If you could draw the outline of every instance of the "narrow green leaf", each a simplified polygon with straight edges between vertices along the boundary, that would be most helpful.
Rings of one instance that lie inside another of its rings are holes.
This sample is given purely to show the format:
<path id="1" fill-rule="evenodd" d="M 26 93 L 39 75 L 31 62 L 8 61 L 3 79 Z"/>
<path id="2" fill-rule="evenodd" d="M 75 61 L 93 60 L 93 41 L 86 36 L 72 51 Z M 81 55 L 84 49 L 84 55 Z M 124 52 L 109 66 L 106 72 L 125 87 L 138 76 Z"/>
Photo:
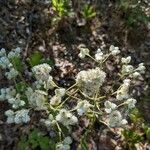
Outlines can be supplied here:
<path id="1" fill-rule="evenodd" d="M 42 61 L 43 56 L 41 52 L 37 51 L 35 51 L 30 57 L 29 62 L 31 66 L 32 67 L 37 65 L 40 64 L 41 59 Z"/>

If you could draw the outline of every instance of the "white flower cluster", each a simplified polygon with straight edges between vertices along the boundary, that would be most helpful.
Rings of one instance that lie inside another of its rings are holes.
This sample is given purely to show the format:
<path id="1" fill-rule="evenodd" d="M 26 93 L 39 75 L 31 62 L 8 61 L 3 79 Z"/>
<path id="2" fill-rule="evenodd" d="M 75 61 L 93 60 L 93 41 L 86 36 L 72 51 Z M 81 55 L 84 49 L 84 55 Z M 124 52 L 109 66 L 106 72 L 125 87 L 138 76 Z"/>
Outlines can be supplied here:
<path id="1" fill-rule="evenodd" d="M 86 71 L 82 71 L 78 73 L 76 78 L 76 82 L 81 90 L 82 90 L 82 92 L 89 96 L 93 95 L 95 92 L 99 91 L 100 85 L 101 87 L 104 82 L 106 77 L 106 73 L 99 68 L 94 68 L 96 69 L 90 69 Z"/>
<path id="2" fill-rule="evenodd" d="M 60 113 L 56 116 L 56 120 L 61 123 L 65 126 L 73 125 L 77 123 L 78 121 L 77 117 L 75 116 L 71 113 L 65 109 L 62 109 L 58 112 Z"/>
<path id="3" fill-rule="evenodd" d="M 56 85 L 50 73 L 52 69 L 47 63 L 40 64 L 32 68 L 32 72 L 35 76 L 36 80 L 31 83 L 27 83 L 24 94 L 22 91 L 17 93 L 18 87 L 16 91 L 14 87 L 4 88 L 0 90 L 0 101 L 7 100 L 13 110 L 9 110 L 4 113 L 7 117 L 7 123 L 25 123 L 30 122 L 29 109 L 20 109 L 26 105 L 37 110 L 41 110 L 48 114 L 48 119 L 39 119 L 47 128 L 50 132 L 52 126 L 57 128 L 60 133 L 61 131 L 61 127 L 64 126 L 70 131 L 70 126 L 78 124 L 78 119 L 76 115 L 80 118 L 84 117 L 84 114 L 88 118 L 90 113 L 90 117 L 95 116 L 99 117 L 101 119 L 106 121 L 110 127 L 120 127 L 128 123 L 126 119 L 125 119 L 128 114 L 123 113 L 125 112 L 129 112 L 129 110 L 134 108 L 137 101 L 133 98 L 130 92 L 134 83 L 132 80 L 140 76 L 144 73 L 146 68 L 142 62 L 136 69 L 130 64 L 131 60 L 130 56 L 122 58 L 120 62 L 122 64 L 121 73 L 117 73 L 120 75 L 119 82 L 121 81 L 123 82 L 117 90 L 111 89 L 112 93 L 107 92 L 105 96 L 106 85 L 101 91 L 101 87 L 103 86 L 106 79 L 106 73 L 102 69 L 104 68 L 105 62 L 110 57 L 118 55 L 120 52 L 119 48 L 111 45 L 109 49 L 109 54 L 104 54 L 99 48 L 97 51 L 94 58 L 89 54 L 89 49 L 85 48 L 80 48 L 79 58 L 85 58 L 86 55 L 94 60 L 99 67 L 93 69 L 85 70 L 79 72 L 76 77 L 76 83 L 68 89 L 62 88 Z M 13 66 L 12 60 L 16 57 L 20 57 L 20 48 L 13 50 L 7 55 L 5 49 L 1 49 L 0 54 L 0 64 L 1 68 L 9 70 L 5 74 L 10 80 L 18 75 L 18 71 Z M 72 142 L 71 137 L 66 137 L 64 140 L 56 144 L 56 149 L 61 150 L 69 150 Z M 77 99 L 77 105 L 75 106 L 69 105 L 69 108 L 67 102 L 71 99 Z M 25 96 L 27 103 L 23 100 Z M 59 136 L 63 136 L 62 132 Z M 70 108 L 71 110 L 66 109 Z M 98 96 L 95 98 L 93 97 Z"/>
<path id="4" fill-rule="evenodd" d="M 126 58 L 123 57 L 121 60 L 122 63 L 125 64 L 129 64 L 131 61 L 131 56 L 129 56 Z"/>
<path id="5" fill-rule="evenodd" d="M 27 109 L 21 109 L 23 110 L 19 110 L 15 112 L 12 110 L 7 110 L 5 113 L 5 114 L 7 117 L 7 123 L 9 124 L 14 123 L 18 124 L 22 123 L 26 123 L 30 121 L 29 110 Z"/>
<path id="6" fill-rule="evenodd" d="M 72 141 L 71 137 L 67 136 L 69 137 L 66 137 L 63 141 L 56 144 L 56 149 L 59 150 L 70 150 L 71 146 L 70 148 L 70 143 L 71 145 Z"/>
<path id="7" fill-rule="evenodd" d="M 86 55 L 89 55 L 89 49 L 87 48 L 82 48 L 81 46 L 80 51 L 80 52 L 78 56 L 82 59 L 85 58 Z"/>
<path id="8" fill-rule="evenodd" d="M 78 102 L 78 103 L 76 107 L 78 113 L 81 117 L 84 113 L 85 115 L 89 110 L 91 106 L 92 108 L 92 105 L 86 100 L 85 100 Z"/>
<path id="9" fill-rule="evenodd" d="M 123 74 L 121 75 L 130 75 L 130 77 L 136 78 L 140 76 L 140 75 L 145 73 L 146 68 L 143 63 L 140 63 L 138 67 L 135 69 L 132 65 L 128 64 L 131 62 L 131 57 L 129 56 L 125 58 L 122 58 L 121 60 L 122 65 L 123 64 L 121 73 Z"/>
<path id="10" fill-rule="evenodd" d="M 123 82 L 123 83 L 119 89 L 117 90 L 117 94 L 116 99 L 119 100 L 123 100 L 129 98 L 129 89 L 131 81 L 130 79 L 125 79 Z"/>
<path id="11" fill-rule="evenodd" d="M 28 88 L 26 91 L 26 95 L 28 99 L 28 101 L 30 105 L 31 106 L 40 110 L 41 109 L 45 109 L 46 108 L 45 105 L 46 97 L 47 93 L 43 91 L 39 90 L 32 91 L 34 90 L 32 88 Z"/>
<path id="12" fill-rule="evenodd" d="M 17 74 L 19 74 L 17 70 L 13 68 L 10 68 L 10 71 L 5 73 L 5 75 L 9 80 L 13 79 L 19 75 Z"/>
<path id="13" fill-rule="evenodd" d="M 14 68 L 12 63 L 10 62 L 12 61 L 14 57 L 20 57 L 20 55 L 21 49 L 19 48 L 14 49 L 9 52 L 7 56 L 6 51 L 3 47 L 0 51 L 0 67 L 4 69 L 8 69 L 9 71 L 5 73 L 5 76 L 10 80 L 16 78 L 18 76 L 19 72 Z"/>
<path id="14" fill-rule="evenodd" d="M 8 100 L 9 99 L 13 98 L 16 94 L 16 89 L 15 91 L 14 87 L 10 86 L 9 88 L 2 88 L 0 91 L 0 101 Z"/>
<path id="15" fill-rule="evenodd" d="M 135 100 L 137 99 L 130 98 L 126 100 L 126 104 L 127 104 L 129 109 L 130 109 L 134 108 L 137 101 Z"/>
<path id="16" fill-rule="evenodd" d="M 50 103 L 51 105 L 55 106 L 60 104 L 61 103 L 61 99 L 65 94 L 66 90 L 63 88 L 58 88 L 60 89 L 55 89 L 55 95 L 51 98 Z"/>
<path id="17" fill-rule="evenodd" d="M 33 67 L 32 70 L 32 71 L 35 76 L 37 80 L 47 81 L 49 77 L 49 73 L 51 72 L 51 68 L 48 64 L 44 63 Z"/>
<path id="18" fill-rule="evenodd" d="M 109 49 L 109 50 L 113 56 L 115 56 L 120 53 L 120 52 L 119 48 L 114 46 L 115 45 L 111 45 Z"/>
<path id="19" fill-rule="evenodd" d="M 17 94 L 16 97 L 9 98 L 8 101 L 12 106 L 13 109 L 16 109 L 20 107 L 25 105 L 25 102 L 24 101 L 20 99 L 20 94 Z"/>
<path id="20" fill-rule="evenodd" d="M 39 120 L 43 123 L 44 123 L 44 125 L 48 128 L 46 129 L 50 129 L 50 127 L 56 123 L 56 121 L 51 113 L 50 115 L 49 113 L 48 119 L 43 119 Z"/>
<path id="21" fill-rule="evenodd" d="M 102 51 L 100 50 L 102 49 L 98 49 L 95 55 L 95 60 L 98 61 L 102 61 L 104 59 L 104 55 Z"/>
<path id="22" fill-rule="evenodd" d="M 107 113 L 111 113 L 113 111 L 117 108 L 117 105 L 109 101 L 107 101 L 103 104 L 105 105 L 105 110 Z"/>
<path id="23" fill-rule="evenodd" d="M 15 57 L 20 57 L 21 50 L 18 46 L 16 49 L 12 49 L 8 54 L 8 58 L 11 59 L 13 59 Z"/>
<path id="24" fill-rule="evenodd" d="M 121 113 L 117 110 L 113 111 L 111 114 L 110 112 L 109 119 L 109 126 L 112 127 L 119 127 L 124 125 L 127 124 L 127 120 L 122 118 L 122 117 Z"/>

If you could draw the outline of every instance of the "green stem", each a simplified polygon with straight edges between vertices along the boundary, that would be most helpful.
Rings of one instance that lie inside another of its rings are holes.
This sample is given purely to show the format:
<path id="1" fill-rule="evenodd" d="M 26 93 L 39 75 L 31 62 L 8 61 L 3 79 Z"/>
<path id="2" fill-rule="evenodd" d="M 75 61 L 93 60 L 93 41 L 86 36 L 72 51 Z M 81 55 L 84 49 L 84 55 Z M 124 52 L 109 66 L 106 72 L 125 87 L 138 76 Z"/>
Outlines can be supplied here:
<path id="1" fill-rule="evenodd" d="M 57 121 L 56 120 L 56 125 L 58 129 L 59 133 L 58 131 L 59 135 L 59 139 L 61 143 L 62 139 L 62 131 Z"/>
<path id="2" fill-rule="evenodd" d="M 76 83 L 74 84 L 66 90 L 66 92 L 70 90 L 76 86 L 78 84 Z"/>
<path id="3" fill-rule="evenodd" d="M 69 97 L 67 97 L 57 108 L 63 107 L 61 106 L 65 103 L 66 103 L 67 100 L 71 98 Z M 71 94 L 71 96 L 75 94 L 76 92 L 77 94 L 78 88 L 76 91 Z"/>

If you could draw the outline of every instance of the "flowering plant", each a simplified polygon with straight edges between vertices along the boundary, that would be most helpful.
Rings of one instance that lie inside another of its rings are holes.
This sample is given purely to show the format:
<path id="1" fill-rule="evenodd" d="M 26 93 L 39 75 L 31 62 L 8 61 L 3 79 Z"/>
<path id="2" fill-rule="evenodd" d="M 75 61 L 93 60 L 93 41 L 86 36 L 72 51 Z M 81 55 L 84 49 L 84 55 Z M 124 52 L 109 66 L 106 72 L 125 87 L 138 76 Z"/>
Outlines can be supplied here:
<path id="1" fill-rule="evenodd" d="M 13 62 L 14 58 L 21 59 L 21 49 L 17 48 L 7 54 L 5 49 L 1 49 L 0 54 L 0 67 L 6 71 L 5 75 L 11 82 L 11 86 L 6 88 L 2 88 L 0 94 L 0 101 L 6 101 L 10 104 L 11 108 L 5 112 L 7 119 L 6 123 L 10 124 L 15 123 L 15 124 L 28 123 L 32 120 L 30 112 L 31 110 L 43 111 L 47 114 L 47 118 L 40 118 L 39 123 L 47 128 L 48 131 L 55 129 L 55 132 L 59 133 L 59 139 L 56 143 L 56 149 L 70 149 L 70 145 L 73 140 L 69 137 L 74 129 L 71 127 L 79 125 L 82 118 L 86 118 L 89 122 L 87 129 L 93 125 L 96 120 L 104 124 L 110 129 L 112 128 L 123 127 L 128 123 L 127 118 L 130 110 L 134 108 L 137 101 L 134 96 L 135 81 L 140 79 L 142 74 L 144 74 L 146 69 L 143 63 L 141 63 L 135 68 L 130 64 L 131 60 L 130 56 L 123 58 L 119 56 L 120 52 L 119 48 L 111 45 L 108 53 L 104 54 L 101 49 L 98 49 L 93 58 L 90 54 L 90 51 L 86 48 L 80 48 L 79 58 L 83 59 L 89 57 L 95 61 L 96 68 L 80 71 L 75 78 L 75 83 L 67 89 L 58 85 L 50 74 L 52 69 L 50 65 L 46 63 L 43 63 L 32 67 L 31 72 L 26 68 L 25 77 L 23 74 Z M 119 70 L 117 73 L 111 72 L 106 66 L 109 58 Z M 64 127 L 67 129 L 67 134 L 63 131 Z M 112 80 L 113 81 L 108 83 L 108 80 Z M 114 80 L 113 74 L 116 75 Z M 109 78 L 110 74 L 112 78 Z M 73 101 L 73 103 L 69 102 Z"/>

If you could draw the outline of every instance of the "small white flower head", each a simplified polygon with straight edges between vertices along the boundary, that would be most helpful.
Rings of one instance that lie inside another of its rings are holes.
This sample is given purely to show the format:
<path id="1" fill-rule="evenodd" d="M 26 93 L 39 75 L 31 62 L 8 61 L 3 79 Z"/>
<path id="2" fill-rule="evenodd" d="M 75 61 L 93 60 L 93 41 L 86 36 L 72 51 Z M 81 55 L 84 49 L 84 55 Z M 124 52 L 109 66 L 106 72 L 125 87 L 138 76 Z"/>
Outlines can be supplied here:
<path id="1" fill-rule="evenodd" d="M 77 123 L 78 121 L 77 117 L 72 114 L 68 111 L 64 109 L 61 109 L 58 115 L 56 116 L 56 120 L 61 123 L 65 126 L 73 125 Z"/>
<path id="2" fill-rule="evenodd" d="M 113 56 L 115 56 L 120 53 L 120 52 L 119 48 L 114 46 L 115 45 L 111 45 L 109 49 L 109 50 Z"/>
<path id="3" fill-rule="evenodd" d="M 141 74 L 140 73 L 136 71 L 136 73 L 135 71 L 132 75 L 132 77 L 135 79 L 141 76 Z"/>
<path id="4" fill-rule="evenodd" d="M 2 88 L 0 91 L 0 101 L 9 100 L 7 99 L 13 98 L 16 94 L 16 89 L 15 91 L 14 87 L 10 87 L 8 88 Z"/>
<path id="5" fill-rule="evenodd" d="M 14 87 L 13 86 L 9 86 L 11 87 L 5 89 L 6 91 L 6 99 L 12 98 L 16 95 L 16 91 Z"/>
<path id="6" fill-rule="evenodd" d="M 102 49 L 98 49 L 95 55 L 95 59 L 98 61 L 102 61 L 104 59 L 104 55 L 102 51 L 100 50 Z"/>
<path id="7" fill-rule="evenodd" d="M 43 84 L 43 81 L 42 80 L 38 80 L 33 83 L 33 88 L 34 86 L 37 90 L 38 89 L 42 88 Z"/>
<path id="8" fill-rule="evenodd" d="M 15 53 L 14 51 L 10 51 L 8 54 L 8 58 L 11 59 L 13 59 L 15 56 L 16 58 Z"/>
<path id="9" fill-rule="evenodd" d="M 12 106 L 12 108 L 16 109 L 20 107 L 25 105 L 25 102 L 22 100 L 20 100 L 20 95 L 18 93 L 15 98 L 12 98 L 8 99 L 8 101 Z"/>
<path id="10" fill-rule="evenodd" d="M 83 100 L 83 101 L 78 102 L 77 106 L 76 106 L 78 114 L 81 116 L 89 111 L 90 107 L 92 106 L 87 100 Z"/>
<path id="11" fill-rule="evenodd" d="M 0 101 L 4 101 L 6 98 L 6 90 L 7 89 L 3 88 L 1 89 L 0 90 Z"/>
<path id="12" fill-rule="evenodd" d="M 55 89 L 55 95 L 61 97 L 63 97 L 65 94 L 66 90 L 63 88 L 58 88 L 60 89 Z"/>
<path id="13" fill-rule="evenodd" d="M 49 115 L 48 119 L 43 119 L 39 120 L 43 123 L 44 123 L 45 127 L 46 126 L 49 130 L 50 128 L 54 123 L 55 125 L 55 121 L 54 118 L 52 114 L 49 114 Z"/>
<path id="14" fill-rule="evenodd" d="M 117 111 L 114 111 L 110 114 L 109 119 L 109 126 L 112 127 L 119 127 L 126 124 L 128 122 L 124 119 L 122 119 L 122 116 L 120 112 L 116 110 Z"/>
<path id="15" fill-rule="evenodd" d="M 61 143 L 57 143 L 56 145 L 56 149 L 59 150 L 70 150 L 70 145 L 66 144 L 64 144 L 60 142 Z"/>
<path id="16" fill-rule="evenodd" d="M 1 48 L 0 53 L 0 57 L 6 56 L 6 50 L 3 48 Z"/>
<path id="17" fill-rule="evenodd" d="M 6 77 L 10 80 L 16 78 L 17 77 L 19 73 L 16 69 L 12 68 L 10 68 L 10 71 L 5 73 Z"/>
<path id="18" fill-rule="evenodd" d="M 130 86 L 131 82 L 131 80 L 129 79 L 124 79 L 123 84 L 129 86 Z"/>
<path id="19" fill-rule="evenodd" d="M 123 65 L 122 67 L 122 71 L 121 72 L 123 75 L 128 74 L 129 74 L 133 73 L 134 69 L 135 68 L 131 65 Z"/>
<path id="20" fill-rule="evenodd" d="M 7 110 L 6 112 L 5 110 L 5 115 L 8 116 L 13 116 L 14 115 L 14 111 L 12 110 Z"/>
<path id="21" fill-rule="evenodd" d="M 126 104 L 127 104 L 129 109 L 130 109 L 134 108 L 136 103 L 137 103 L 136 99 L 130 98 L 131 99 L 127 99 Z"/>
<path id="22" fill-rule="evenodd" d="M 110 113 L 117 108 L 117 105 L 109 101 L 107 101 L 104 103 L 105 107 L 105 111 L 108 113 Z"/>
<path id="23" fill-rule="evenodd" d="M 94 68 L 96 69 L 90 69 L 86 71 L 82 71 L 78 73 L 76 78 L 76 82 L 78 86 L 82 91 L 85 94 L 89 96 L 93 95 L 95 92 L 99 90 L 100 86 L 102 86 L 102 85 L 104 82 L 106 77 L 106 73 L 99 68 Z"/>
<path id="24" fill-rule="evenodd" d="M 55 96 L 57 95 L 53 96 L 50 100 L 50 105 L 55 106 L 59 105 L 61 102 L 61 97 L 59 96 Z"/>
<path id="25" fill-rule="evenodd" d="M 51 68 L 48 64 L 44 63 L 33 67 L 32 70 L 32 71 L 34 74 L 37 80 L 47 81 L 49 77 L 49 74 L 51 70 Z"/>
<path id="26" fill-rule="evenodd" d="M 72 140 L 70 136 L 67 137 L 66 136 L 63 142 L 66 144 L 70 145 L 72 142 Z"/>
<path id="27" fill-rule="evenodd" d="M 81 46 L 80 51 L 80 52 L 78 56 L 82 59 L 85 58 L 86 55 L 89 55 L 89 49 L 87 48 L 82 48 Z"/>
<path id="28" fill-rule="evenodd" d="M 29 110 L 27 109 L 21 109 L 23 110 L 19 110 L 15 112 L 16 114 L 14 120 L 15 123 L 17 124 L 22 123 L 26 123 L 30 121 Z"/>
<path id="29" fill-rule="evenodd" d="M 121 62 L 124 64 L 129 64 L 131 61 L 131 56 L 127 56 L 129 57 L 123 58 L 122 57 Z"/>
<path id="30" fill-rule="evenodd" d="M 21 48 L 17 47 L 18 48 L 14 49 L 8 53 L 8 57 L 9 59 L 13 59 L 15 57 L 19 57 L 21 52 Z"/>
<path id="31" fill-rule="evenodd" d="M 59 150 L 70 150 L 70 145 L 72 142 L 72 141 L 71 137 L 67 136 L 69 137 L 66 137 L 63 141 L 56 144 L 56 149 Z"/>
<path id="32" fill-rule="evenodd" d="M 5 110 L 5 114 L 7 117 L 7 121 L 5 121 L 9 124 L 14 123 L 14 119 L 15 113 L 13 110 L 7 110 L 6 112 Z"/>
<path id="33" fill-rule="evenodd" d="M 116 99 L 119 100 L 123 100 L 128 98 L 129 96 L 129 89 L 131 80 L 130 79 L 126 79 L 122 82 L 124 82 L 121 87 L 117 90 L 117 94 Z"/>
<path id="34" fill-rule="evenodd" d="M 11 64 L 8 58 L 4 56 L 5 57 L 1 57 L 0 60 L 0 67 L 4 69 L 9 68 L 10 64 Z"/>
<path id="35" fill-rule="evenodd" d="M 28 99 L 29 103 L 31 106 L 36 108 L 40 110 L 45 109 L 45 105 L 46 97 L 44 97 L 48 94 L 43 91 L 39 90 L 33 91 L 32 88 L 28 88 L 26 92 L 26 95 Z"/>
<path id="36" fill-rule="evenodd" d="M 144 74 L 146 69 L 146 66 L 145 68 L 144 63 L 140 63 L 137 69 L 135 70 L 138 71 L 140 72 L 138 73 Z"/>
<path id="37" fill-rule="evenodd" d="M 21 49 L 22 48 L 18 47 L 15 49 L 14 50 L 16 54 L 20 54 L 21 53 Z"/>

